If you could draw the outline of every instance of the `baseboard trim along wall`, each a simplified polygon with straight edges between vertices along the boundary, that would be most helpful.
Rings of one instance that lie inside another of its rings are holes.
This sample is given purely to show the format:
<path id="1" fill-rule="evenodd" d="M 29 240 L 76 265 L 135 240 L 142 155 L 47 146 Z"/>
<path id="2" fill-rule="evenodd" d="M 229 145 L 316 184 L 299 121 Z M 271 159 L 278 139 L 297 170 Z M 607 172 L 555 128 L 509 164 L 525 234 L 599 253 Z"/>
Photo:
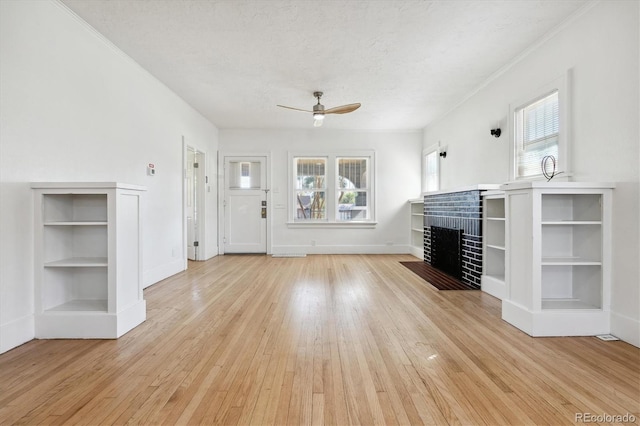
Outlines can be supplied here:
<path id="1" fill-rule="evenodd" d="M 3 353 L 35 338 L 35 323 L 33 314 L 31 314 L 2 325 L 0 325 L 0 353 Z"/>
<path id="2" fill-rule="evenodd" d="M 640 321 L 611 311 L 611 334 L 628 343 L 640 348 Z"/>
<path id="3" fill-rule="evenodd" d="M 143 288 L 146 288 L 164 279 L 183 271 L 185 267 L 184 259 L 177 259 L 169 263 L 164 264 L 158 267 L 143 272 Z"/>
<path id="4" fill-rule="evenodd" d="M 304 245 L 282 245 L 278 246 L 274 245 L 272 248 L 272 254 L 276 255 L 295 254 L 411 254 L 411 247 L 408 245 L 388 245 L 384 244 L 382 245 L 318 245 L 314 246 Z"/>

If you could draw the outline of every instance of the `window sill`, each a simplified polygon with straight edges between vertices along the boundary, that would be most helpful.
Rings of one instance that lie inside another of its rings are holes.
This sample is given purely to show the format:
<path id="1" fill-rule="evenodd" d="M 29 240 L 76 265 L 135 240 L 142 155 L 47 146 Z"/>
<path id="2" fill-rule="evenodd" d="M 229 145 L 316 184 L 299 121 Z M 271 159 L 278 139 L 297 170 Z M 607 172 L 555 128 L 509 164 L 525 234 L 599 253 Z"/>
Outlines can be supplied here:
<path id="1" fill-rule="evenodd" d="M 522 182 L 539 181 L 550 181 L 541 174 L 537 174 L 539 175 L 535 175 L 523 177 L 515 177 L 515 179 L 504 183 L 502 185 L 518 183 Z M 556 182 L 560 181 L 565 182 L 571 181 L 574 175 L 570 172 L 558 172 L 551 180 Z"/>
<path id="2" fill-rule="evenodd" d="M 287 222 L 287 227 L 295 229 L 296 228 L 320 228 L 324 229 L 331 228 L 346 229 L 344 228 L 360 229 L 376 228 L 378 222 L 372 221 L 366 221 L 368 222 L 360 221 L 343 222 L 329 221 L 315 221 L 313 222 Z"/>

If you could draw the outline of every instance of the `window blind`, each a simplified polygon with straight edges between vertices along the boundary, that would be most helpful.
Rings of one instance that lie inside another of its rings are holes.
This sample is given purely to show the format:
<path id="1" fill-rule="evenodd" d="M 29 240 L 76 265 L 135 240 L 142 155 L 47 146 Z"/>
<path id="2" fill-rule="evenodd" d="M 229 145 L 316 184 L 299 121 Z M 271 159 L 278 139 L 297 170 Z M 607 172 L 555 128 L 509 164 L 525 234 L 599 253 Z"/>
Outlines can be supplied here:
<path id="1" fill-rule="evenodd" d="M 517 177 L 528 177 L 542 174 L 541 162 L 544 157 L 551 155 L 558 161 L 558 140 L 560 126 L 559 119 L 559 109 L 558 92 L 556 91 L 547 96 L 531 103 L 516 111 L 518 152 L 517 159 Z"/>

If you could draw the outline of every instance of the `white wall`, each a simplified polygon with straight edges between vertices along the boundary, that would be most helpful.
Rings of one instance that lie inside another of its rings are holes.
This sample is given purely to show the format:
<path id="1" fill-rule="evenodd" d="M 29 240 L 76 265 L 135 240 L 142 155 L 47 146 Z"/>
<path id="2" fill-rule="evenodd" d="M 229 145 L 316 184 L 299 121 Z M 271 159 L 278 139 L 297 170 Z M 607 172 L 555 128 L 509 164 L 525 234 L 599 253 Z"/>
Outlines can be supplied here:
<path id="1" fill-rule="evenodd" d="M 220 130 L 220 154 L 245 152 L 270 153 L 271 163 L 271 187 L 272 225 L 271 242 L 274 254 L 308 253 L 409 253 L 410 236 L 409 207 L 406 200 L 420 195 L 420 158 L 422 135 L 420 131 L 396 132 L 341 131 L 312 127 L 308 130 L 279 131 L 275 130 Z M 274 208 L 278 205 L 288 206 L 288 153 L 320 153 L 324 151 L 337 152 L 351 150 L 374 150 L 376 157 L 376 191 L 377 225 L 374 229 L 292 228 L 287 226 L 287 208 Z"/>
<path id="2" fill-rule="evenodd" d="M 0 85 L 2 89 L 0 113 L 0 353 L 33 338 L 34 283 L 33 278 L 33 202 L 29 181 L 115 181 L 143 185 L 148 188 L 144 215 L 143 270 L 145 284 L 150 284 L 184 269 L 182 203 L 183 175 L 183 138 L 189 144 L 209 154 L 210 176 L 216 176 L 217 129 L 177 96 L 58 3 L 47 1 L 4 1 L 0 2 Z M 208 195 L 207 234 L 211 241 L 207 250 L 208 256 L 217 253 L 216 190 Z M 146 175 L 147 163 L 154 163 L 158 172 L 154 178 Z"/>
<path id="3" fill-rule="evenodd" d="M 444 190 L 475 183 L 500 183 L 509 180 L 509 134 L 507 123 L 509 104 L 527 95 L 531 90 L 546 84 L 570 69 L 574 72 L 571 90 L 572 118 L 572 145 L 573 179 L 580 181 L 616 181 L 614 197 L 612 313 L 612 333 L 640 347 L 640 296 L 639 245 L 639 148 L 640 144 L 639 117 L 640 72 L 639 67 L 639 3 L 635 1 L 609 1 L 598 3 L 578 16 L 543 43 L 535 48 L 446 116 L 428 126 L 424 132 L 424 147 L 439 143 L 448 146 L 447 157 L 441 163 L 441 183 Z M 490 135 L 489 130 L 500 124 L 504 134 L 498 140 Z"/>

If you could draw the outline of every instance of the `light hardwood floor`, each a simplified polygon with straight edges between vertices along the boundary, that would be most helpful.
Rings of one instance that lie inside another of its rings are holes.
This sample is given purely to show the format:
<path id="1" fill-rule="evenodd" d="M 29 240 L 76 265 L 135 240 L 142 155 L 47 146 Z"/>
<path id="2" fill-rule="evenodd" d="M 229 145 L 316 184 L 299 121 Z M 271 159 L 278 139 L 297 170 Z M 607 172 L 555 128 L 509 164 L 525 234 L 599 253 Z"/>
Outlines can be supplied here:
<path id="1" fill-rule="evenodd" d="M 572 424 L 577 413 L 623 415 L 628 412 L 640 418 L 640 349 L 622 342 L 603 342 L 594 337 L 572 338 L 531 338 L 500 319 L 500 301 L 479 291 L 438 291 L 398 263 L 415 257 L 399 255 L 318 255 L 305 258 L 273 258 L 265 256 L 220 256 L 206 262 L 189 264 L 189 269 L 145 290 L 149 319 L 118 340 L 36 340 L 0 355 L 0 424 L 49 424 L 292 424 L 440 424 Z"/>

